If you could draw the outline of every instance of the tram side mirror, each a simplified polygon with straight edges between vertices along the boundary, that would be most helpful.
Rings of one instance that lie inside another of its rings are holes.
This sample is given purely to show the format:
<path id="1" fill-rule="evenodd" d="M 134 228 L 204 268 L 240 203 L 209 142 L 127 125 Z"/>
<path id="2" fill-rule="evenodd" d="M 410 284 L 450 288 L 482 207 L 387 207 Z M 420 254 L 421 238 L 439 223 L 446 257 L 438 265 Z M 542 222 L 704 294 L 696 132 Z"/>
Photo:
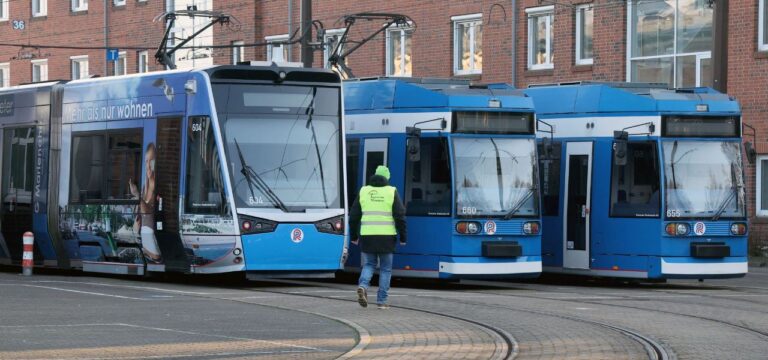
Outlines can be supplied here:
<path id="1" fill-rule="evenodd" d="M 624 131 L 614 131 L 613 155 L 613 159 L 614 165 L 622 166 L 627 164 L 627 149 L 628 133 Z"/>
<path id="2" fill-rule="evenodd" d="M 748 162 L 751 164 L 753 164 L 755 160 L 756 156 L 756 150 L 751 142 L 747 141 L 749 142 L 744 143 L 744 148 Z"/>
<path id="3" fill-rule="evenodd" d="M 406 147 L 408 160 L 412 162 L 416 162 L 420 161 L 420 141 L 419 137 L 415 136 L 408 136 L 406 142 Z"/>

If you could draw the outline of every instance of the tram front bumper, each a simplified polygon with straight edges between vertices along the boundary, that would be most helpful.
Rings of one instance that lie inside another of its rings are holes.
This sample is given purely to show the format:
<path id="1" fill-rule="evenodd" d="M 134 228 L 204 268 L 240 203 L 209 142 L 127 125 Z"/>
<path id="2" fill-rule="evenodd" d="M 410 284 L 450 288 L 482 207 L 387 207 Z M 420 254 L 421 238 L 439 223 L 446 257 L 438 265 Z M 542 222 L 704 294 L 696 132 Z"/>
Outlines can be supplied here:
<path id="1" fill-rule="evenodd" d="M 439 268 L 440 278 L 451 278 L 490 277 L 501 277 L 518 278 L 535 277 L 539 276 L 542 270 L 542 262 L 540 256 L 520 256 L 516 258 L 457 257 L 440 257 Z"/>

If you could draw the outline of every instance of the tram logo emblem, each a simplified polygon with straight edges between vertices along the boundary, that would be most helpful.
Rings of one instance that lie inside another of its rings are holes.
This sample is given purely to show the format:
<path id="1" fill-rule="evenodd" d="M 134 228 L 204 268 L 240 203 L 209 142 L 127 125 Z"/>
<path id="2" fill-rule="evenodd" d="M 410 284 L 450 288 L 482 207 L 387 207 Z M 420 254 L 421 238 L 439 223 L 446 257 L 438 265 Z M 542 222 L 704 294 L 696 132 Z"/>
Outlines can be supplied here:
<path id="1" fill-rule="evenodd" d="M 694 233 L 699 236 L 704 235 L 704 234 L 706 231 L 706 225 L 702 222 L 698 222 L 694 224 Z"/>
<path id="2" fill-rule="evenodd" d="M 484 226 L 485 233 L 489 235 L 494 235 L 496 232 L 496 223 L 493 221 L 487 221 Z"/>
<path id="3" fill-rule="evenodd" d="M 304 238 L 304 233 L 301 229 L 297 228 L 296 228 L 291 231 L 291 239 L 294 243 L 298 243 L 302 241 Z"/>

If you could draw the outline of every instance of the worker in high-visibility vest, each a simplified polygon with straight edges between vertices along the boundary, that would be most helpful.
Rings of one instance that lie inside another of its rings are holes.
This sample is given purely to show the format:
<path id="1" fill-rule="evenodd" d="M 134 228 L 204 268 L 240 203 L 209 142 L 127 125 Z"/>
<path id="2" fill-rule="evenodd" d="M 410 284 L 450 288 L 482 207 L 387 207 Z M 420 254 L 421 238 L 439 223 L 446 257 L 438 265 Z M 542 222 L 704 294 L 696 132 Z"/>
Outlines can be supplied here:
<path id="1" fill-rule="evenodd" d="M 349 223 L 352 243 L 361 247 L 361 272 L 357 292 L 359 304 L 364 307 L 368 306 L 367 291 L 377 264 L 379 265 L 379 286 L 377 296 L 378 309 L 388 309 L 387 297 L 391 278 L 393 256 L 398 234 L 401 247 L 406 245 L 406 231 L 405 208 L 397 192 L 396 188 L 389 185 L 390 171 L 386 166 L 378 166 L 374 174 L 369 180 L 367 185 L 362 187 L 357 198 L 352 204 Z"/>

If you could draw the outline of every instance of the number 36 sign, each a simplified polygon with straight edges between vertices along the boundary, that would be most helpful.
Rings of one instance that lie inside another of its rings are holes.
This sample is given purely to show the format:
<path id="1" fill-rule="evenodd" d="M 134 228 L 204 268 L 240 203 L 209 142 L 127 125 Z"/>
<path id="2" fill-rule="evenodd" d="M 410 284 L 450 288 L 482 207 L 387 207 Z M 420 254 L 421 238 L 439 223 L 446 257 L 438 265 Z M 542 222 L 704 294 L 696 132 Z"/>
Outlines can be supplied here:
<path id="1" fill-rule="evenodd" d="M 23 20 L 13 20 L 11 24 L 13 29 L 16 30 L 24 30 L 25 28 L 25 21 Z"/>

